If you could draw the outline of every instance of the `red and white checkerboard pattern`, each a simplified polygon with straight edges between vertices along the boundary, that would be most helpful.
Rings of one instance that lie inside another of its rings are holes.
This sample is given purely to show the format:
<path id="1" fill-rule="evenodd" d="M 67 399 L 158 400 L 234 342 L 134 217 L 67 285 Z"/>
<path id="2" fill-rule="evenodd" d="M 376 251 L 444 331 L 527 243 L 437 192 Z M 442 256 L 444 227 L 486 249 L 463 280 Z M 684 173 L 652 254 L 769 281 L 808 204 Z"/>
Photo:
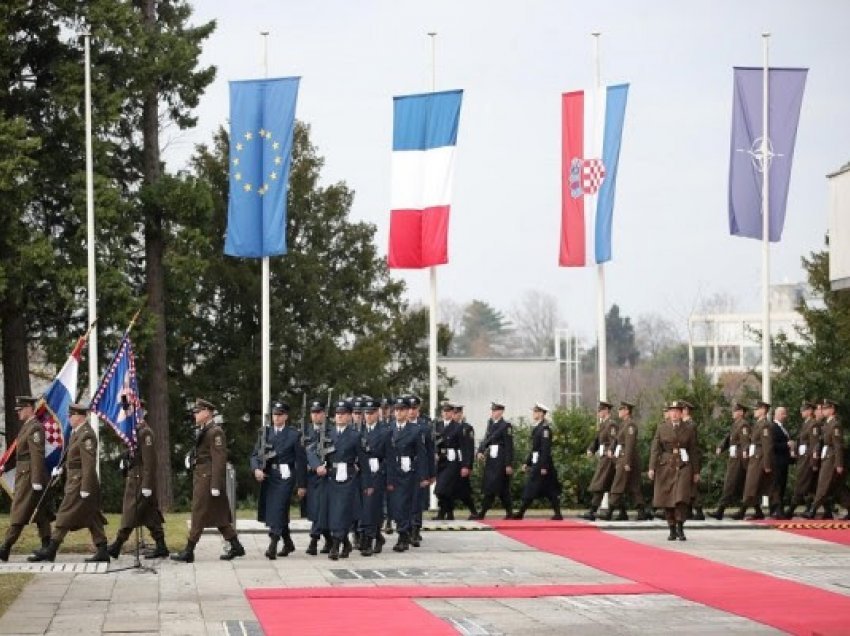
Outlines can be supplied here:
<path id="1" fill-rule="evenodd" d="M 599 189 L 604 181 L 605 173 L 605 167 L 601 160 L 597 159 L 585 160 L 582 166 L 582 178 L 581 183 L 584 194 L 595 194 Z"/>
<path id="2" fill-rule="evenodd" d="M 62 446 L 61 426 L 55 421 L 53 417 L 48 417 L 43 424 L 45 439 L 45 443 L 54 446 Z"/>

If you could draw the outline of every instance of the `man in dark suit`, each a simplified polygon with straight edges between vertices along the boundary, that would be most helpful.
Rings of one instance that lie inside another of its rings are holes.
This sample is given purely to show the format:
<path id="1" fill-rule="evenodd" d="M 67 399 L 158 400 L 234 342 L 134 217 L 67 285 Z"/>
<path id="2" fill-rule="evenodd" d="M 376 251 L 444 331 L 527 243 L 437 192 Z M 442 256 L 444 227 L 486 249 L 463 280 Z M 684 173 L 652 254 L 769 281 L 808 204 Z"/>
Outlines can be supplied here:
<path id="1" fill-rule="evenodd" d="M 787 485 L 788 471 L 791 460 L 791 439 L 786 427 L 787 417 L 787 410 L 785 406 L 780 406 L 775 409 L 774 420 L 771 426 L 771 432 L 773 440 L 775 461 L 774 472 L 774 481 L 770 496 L 771 517 L 775 519 L 784 519 L 783 503 Z"/>

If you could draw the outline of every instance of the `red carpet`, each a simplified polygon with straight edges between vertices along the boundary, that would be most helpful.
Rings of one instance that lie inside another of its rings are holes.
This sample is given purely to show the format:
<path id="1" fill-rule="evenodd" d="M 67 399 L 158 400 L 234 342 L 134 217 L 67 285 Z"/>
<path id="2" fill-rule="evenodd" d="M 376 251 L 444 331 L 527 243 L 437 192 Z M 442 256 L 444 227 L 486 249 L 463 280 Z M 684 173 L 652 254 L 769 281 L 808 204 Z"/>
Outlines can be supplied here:
<path id="1" fill-rule="evenodd" d="M 447 623 L 420 607 L 414 600 L 418 598 L 527 598 L 611 594 L 619 595 L 657 593 L 655 589 L 645 584 L 627 583 L 623 584 L 496 586 L 469 587 L 457 586 L 385 586 L 306 588 L 267 588 L 246 590 L 246 594 L 266 636 L 301 635 L 348 634 L 355 625 L 357 634 L 429 634 L 456 634 L 455 630 Z"/>
<path id="2" fill-rule="evenodd" d="M 850 597 L 767 575 L 717 563 L 693 556 L 637 543 L 589 527 L 584 531 L 568 530 L 562 532 L 500 529 L 504 535 L 541 550 L 562 556 L 621 577 L 644 583 L 661 591 L 768 625 L 793 634 L 850 634 Z"/>
<path id="3" fill-rule="evenodd" d="M 819 520 L 766 520 L 755 522 L 761 525 L 767 525 L 786 532 L 841 545 L 850 545 L 850 522 L 841 520 Z"/>
<path id="4" fill-rule="evenodd" d="M 573 519 L 571 520 L 554 521 L 547 519 L 537 519 L 531 518 L 522 520 L 485 520 L 480 522 L 497 530 L 515 530 L 519 529 L 528 530 L 556 530 L 579 529 L 585 529 L 594 527 L 588 522 Z"/>
<path id="5" fill-rule="evenodd" d="M 780 528 L 785 532 L 833 543 L 850 546 L 850 530 L 842 530 L 818 528 Z"/>

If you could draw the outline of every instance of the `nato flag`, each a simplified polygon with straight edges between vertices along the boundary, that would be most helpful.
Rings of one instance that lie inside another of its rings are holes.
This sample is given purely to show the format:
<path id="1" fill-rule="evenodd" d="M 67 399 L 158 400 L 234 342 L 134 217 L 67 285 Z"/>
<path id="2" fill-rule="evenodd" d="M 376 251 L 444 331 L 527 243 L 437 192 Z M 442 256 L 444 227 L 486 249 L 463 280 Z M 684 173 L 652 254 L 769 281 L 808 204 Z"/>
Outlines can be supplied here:
<path id="1" fill-rule="evenodd" d="M 224 252 L 232 256 L 259 258 L 286 253 L 286 215 L 287 185 L 291 159 L 296 101 L 300 77 L 230 82 L 230 135 L 228 220 Z"/>

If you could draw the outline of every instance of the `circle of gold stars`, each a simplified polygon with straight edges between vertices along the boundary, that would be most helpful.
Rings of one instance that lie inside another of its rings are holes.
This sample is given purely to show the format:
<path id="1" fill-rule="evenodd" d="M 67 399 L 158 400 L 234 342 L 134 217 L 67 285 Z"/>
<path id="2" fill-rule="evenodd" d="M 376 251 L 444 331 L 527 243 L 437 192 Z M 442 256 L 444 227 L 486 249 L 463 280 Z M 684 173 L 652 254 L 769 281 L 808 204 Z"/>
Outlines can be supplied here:
<path id="1" fill-rule="evenodd" d="M 282 166 L 282 157 L 279 153 L 281 146 L 280 142 L 276 141 L 272 141 L 272 132 L 261 128 L 257 133 L 263 142 L 268 142 L 274 152 L 273 163 L 273 167 L 257 187 L 252 183 L 243 180 L 243 175 L 240 170 L 241 160 L 239 155 L 254 139 L 254 133 L 250 131 L 245 132 L 242 136 L 243 141 L 238 141 L 235 145 L 236 156 L 232 159 L 233 176 L 236 182 L 241 182 L 241 188 L 246 193 L 255 192 L 260 196 L 265 195 L 269 189 L 269 182 L 275 181 L 280 178 L 279 171 Z"/>

